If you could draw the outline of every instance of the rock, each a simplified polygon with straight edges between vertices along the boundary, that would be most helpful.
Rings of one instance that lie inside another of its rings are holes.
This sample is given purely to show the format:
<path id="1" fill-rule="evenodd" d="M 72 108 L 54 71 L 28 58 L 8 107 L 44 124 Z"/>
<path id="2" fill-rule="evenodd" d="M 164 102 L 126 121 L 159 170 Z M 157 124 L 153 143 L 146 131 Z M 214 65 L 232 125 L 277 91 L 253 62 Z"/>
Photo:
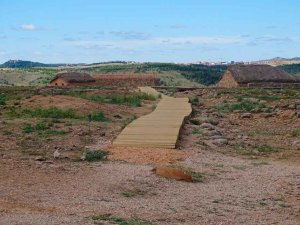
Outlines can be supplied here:
<path id="1" fill-rule="evenodd" d="M 287 109 L 289 106 L 289 104 L 285 104 L 280 107 L 283 109 Z"/>
<path id="2" fill-rule="evenodd" d="M 209 123 L 211 123 L 211 124 L 216 126 L 217 125 L 219 124 L 219 119 L 213 118 L 208 118 Z"/>
<path id="3" fill-rule="evenodd" d="M 228 144 L 228 140 L 224 138 L 220 139 L 217 139 L 213 140 L 213 144 L 220 145 L 227 145 Z"/>
<path id="4" fill-rule="evenodd" d="M 217 118 L 209 117 L 199 117 L 194 119 L 198 120 L 197 121 L 197 124 L 195 125 L 199 125 L 205 123 L 209 123 L 214 125 L 218 125 L 219 121 Z"/>
<path id="5" fill-rule="evenodd" d="M 216 112 L 216 109 L 209 109 L 208 108 L 207 113 L 212 113 Z"/>
<path id="6" fill-rule="evenodd" d="M 243 111 L 241 110 L 235 110 L 232 112 L 237 113 L 241 113 Z"/>
<path id="7" fill-rule="evenodd" d="M 190 119 L 190 122 L 195 125 L 200 125 L 201 123 L 202 122 L 197 119 Z"/>
<path id="8" fill-rule="evenodd" d="M 221 134 L 219 131 L 215 130 L 204 130 L 202 134 L 205 136 L 211 137 L 214 136 L 220 136 Z"/>
<path id="9" fill-rule="evenodd" d="M 293 141 L 292 145 L 294 145 L 294 146 L 299 144 L 300 142 L 300 141 L 296 140 L 297 141 Z"/>
<path id="10" fill-rule="evenodd" d="M 241 116 L 242 119 L 248 118 L 252 118 L 254 116 L 250 113 L 245 113 L 241 114 Z"/>
<path id="11" fill-rule="evenodd" d="M 250 98 L 252 97 L 249 98 L 245 98 L 245 100 L 251 102 L 251 103 L 255 103 L 259 102 L 259 100 L 255 98 Z"/>
<path id="12" fill-rule="evenodd" d="M 200 126 L 200 128 L 204 129 L 213 130 L 216 128 L 215 126 L 209 123 L 202 123 Z"/>
<path id="13" fill-rule="evenodd" d="M 290 106 L 289 104 L 287 108 L 292 110 L 295 109 L 296 109 L 296 105 L 294 104 L 290 104 Z"/>
<path id="14" fill-rule="evenodd" d="M 122 116 L 118 114 L 117 114 L 113 116 L 114 118 L 118 119 L 122 119 Z"/>
<path id="15" fill-rule="evenodd" d="M 280 117 L 288 119 L 290 119 L 297 114 L 295 111 L 291 110 L 285 110 L 286 111 L 283 111 L 280 113 Z"/>
<path id="16" fill-rule="evenodd" d="M 156 175 L 161 176 L 167 178 L 183 181 L 191 182 L 193 177 L 184 170 L 179 168 L 175 168 L 163 166 L 159 166 L 152 170 L 154 171 Z"/>
<path id="17" fill-rule="evenodd" d="M 267 101 L 266 100 L 260 100 L 259 104 L 260 103 L 261 104 L 265 104 L 263 105 L 267 104 Z"/>
<path id="18" fill-rule="evenodd" d="M 61 155 L 58 150 L 55 150 L 55 152 L 53 154 L 54 159 L 56 159 L 60 157 Z"/>
<path id="19" fill-rule="evenodd" d="M 50 167 L 59 171 L 64 171 L 65 169 L 63 165 L 52 165 L 54 164 L 50 165 Z"/>
<path id="20" fill-rule="evenodd" d="M 37 158 L 36 156 L 34 160 L 37 161 L 45 161 L 46 160 L 45 157 L 41 156 L 37 156 Z"/>
<path id="21" fill-rule="evenodd" d="M 265 118 L 273 117 L 273 116 L 277 114 L 274 113 L 264 113 L 261 115 Z"/>
<path id="22" fill-rule="evenodd" d="M 242 139 L 245 141 L 249 139 L 250 138 L 246 135 L 243 135 Z"/>
<path id="23" fill-rule="evenodd" d="M 267 113 L 268 113 L 272 112 L 270 108 L 262 108 L 261 111 Z"/>
<path id="24" fill-rule="evenodd" d="M 215 135 L 213 136 L 212 136 L 209 138 L 213 140 L 218 139 L 223 139 L 224 137 L 220 135 Z"/>
<path id="25" fill-rule="evenodd" d="M 251 110 L 250 113 L 260 113 L 262 110 L 258 108 L 255 108 Z"/>
<path id="26" fill-rule="evenodd" d="M 2 159 L 11 159 L 11 156 L 4 154 L 2 155 Z"/>

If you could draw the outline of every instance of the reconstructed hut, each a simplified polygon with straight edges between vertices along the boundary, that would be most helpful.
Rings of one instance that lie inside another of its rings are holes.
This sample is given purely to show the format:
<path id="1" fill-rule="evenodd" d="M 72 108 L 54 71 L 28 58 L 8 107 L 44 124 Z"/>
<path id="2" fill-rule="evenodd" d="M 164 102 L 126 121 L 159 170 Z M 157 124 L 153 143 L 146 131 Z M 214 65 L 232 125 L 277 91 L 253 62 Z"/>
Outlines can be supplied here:
<path id="1" fill-rule="evenodd" d="M 300 88 L 300 82 L 293 76 L 285 72 L 278 67 L 274 67 L 267 65 L 232 65 L 228 69 L 221 78 L 217 85 L 219 87 L 229 88 L 236 87 L 274 87 L 281 88 L 285 87 Z"/>
<path id="2" fill-rule="evenodd" d="M 85 86 L 92 85 L 94 84 L 96 80 L 93 77 L 86 73 L 72 72 L 63 72 L 65 73 L 60 73 L 56 75 L 56 77 L 51 80 L 50 83 L 51 86 L 69 87 L 72 86 Z"/>

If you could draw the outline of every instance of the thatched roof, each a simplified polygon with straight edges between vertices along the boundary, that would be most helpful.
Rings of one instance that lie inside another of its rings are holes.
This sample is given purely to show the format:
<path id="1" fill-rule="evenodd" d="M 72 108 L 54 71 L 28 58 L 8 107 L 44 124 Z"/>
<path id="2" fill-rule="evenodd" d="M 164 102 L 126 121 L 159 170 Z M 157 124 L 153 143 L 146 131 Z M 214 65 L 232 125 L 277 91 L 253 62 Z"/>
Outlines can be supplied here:
<path id="1" fill-rule="evenodd" d="M 95 79 L 93 77 L 86 73 L 72 72 L 65 72 L 63 73 L 58 73 L 55 78 L 52 79 L 51 82 L 59 78 L 63 79 L 69 83 L 82 83 L 91 82 L 95 82 Z"/>
<path id="2" fill-rule="evenodd" d="M 236 82 L 240 83 L 271 82 L 276 82 L 289 83 L 296 82 L 296 78 L 277 67 L 273 67 L 268 65 L 233 65 L 228 68 L 228 69 L 232 74 Z"/>

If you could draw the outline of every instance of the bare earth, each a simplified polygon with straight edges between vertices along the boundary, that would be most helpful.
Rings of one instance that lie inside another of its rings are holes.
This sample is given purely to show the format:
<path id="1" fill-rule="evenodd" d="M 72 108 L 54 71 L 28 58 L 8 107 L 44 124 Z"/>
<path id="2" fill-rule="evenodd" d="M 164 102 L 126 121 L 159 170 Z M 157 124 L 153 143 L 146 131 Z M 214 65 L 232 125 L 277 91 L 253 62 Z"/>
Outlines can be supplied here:
<path id="1" fill-rule="evenodd" d="M 0 225 L 46 225 L 102 224 L 91 219 L 92 216 L 108 213 L 125 218 L 135 217 L 147 220 L 154 224 L 168 225 L 185 224 L 190 225 L 205 224 L 240 225 L 273 224 L 296 225 L 300 224 L 300 167 L 299 152 L 291 143 L 300 139 L 286 134 L 292 130 L 299 127 L 299 119 L 287 120 L 283 117 L 264 118 L 258 115 L 254 115 L 254 119 L 241 119 L 235 112 L 221 118 L 217 126 L 229 140 L 229 144 L 222 146 L 210 145 L 209 141 L 204 146 L 202 137 L 198 137 L 193 131 L 197 126 L 189 122 L 185 125 L 180 138 L 180 150 L 174 150 L 141 148 L 114 148 L 106 145 L 120 132 L 120 128 L 92 143 L 91 148 L 105 148 L 111 152 L 108 161 L 92 163 L 62 159 L 44 161 L 40 162 L 31 157 L 25 159 L 10 157 L 7 151 L 0 158 Z M 192 183 L 179 181 L 157 177 L 152 170 L 157 165 L 175 164 L 201 172 L 204 176 L 204 182 Z M 237 128 L 240 134 L 245 134 L 249 136 L 245 144 L 249 150 L 256 143 L 272 142 L 272 146 L 278 146 L 282 151 L 266 155 L 244 155 L 234 150 L 238 139 Z M 220 101 L 208 94 L 200 93 L 203 101 L 204 106 L 199 106 L 199 116 L 209 112 L 212 107 Z M 260 128 L 260 136 L 251 136 L 251 132 L 256 131 Z M 132 192 L 136 194 L 127 198 L 123 192 Z M 179 96 L 198 95 L 199 93 L 186 93 Z M 269 130 L 274 131 L 272 141 L 269 134 Z"/>

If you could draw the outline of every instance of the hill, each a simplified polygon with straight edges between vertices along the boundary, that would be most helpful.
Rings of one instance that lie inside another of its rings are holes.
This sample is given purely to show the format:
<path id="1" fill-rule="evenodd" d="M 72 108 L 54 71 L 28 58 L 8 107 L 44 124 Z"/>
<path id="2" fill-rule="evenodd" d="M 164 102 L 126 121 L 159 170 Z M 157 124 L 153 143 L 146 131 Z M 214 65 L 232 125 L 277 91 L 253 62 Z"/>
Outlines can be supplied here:
<path id="1" fill-rule="evenodd" d="M 265 64 L 273 66 L 283 65 L 298 64 L 300 63 L 300 57 L 289 58 L 275 57 L 275 58 L 264 60 L 262 60 L 254 62 L 252 63 L 261 64 Z"/>
<path id="2" fill-rule="evenodd" d="M 0 67 L 5 68 L 24 68 L 41 67 L 49 67 L 49 65 L 37 62 L 28 61 L 18 60 L 10 60 L 0 65 Z"/>
<path id="3" fill-rule="evenodd" d="M 83 68 L 81 70 L 88 72 L 92 74 L 110 74 L 123 73 L 128 74 L 135 73 L 133 74 L 144 73 L 148 73 L 157 74 L 161 79 L 164 83 L 164 78 L 169 75 L 170 79 L 172 79 L 172 75 L 176 74 L 178 79 L 179 75 L 183 79 L 185 79 L 195 83 L 206 85 L 210 85 L 214 84 L 219 80 L 221 76 L 226 70 L 228 66 L 220 65 L 211 66 L 205 65 L 188 65 L 184 64 L 164 63 L 145 63 L 141 64 L 137 64 L 117 65 L 105 65 L 97 67 Z M 176 84 L 176 80 L 173 75 L 174 82 L 170 84 L 170 80 L 166 81 L 163 85 L 171 85 L 180 86 L 180 83 Z"/>
<path id="4" fill-rule="evenodd" d="M 294 64 L 284 65 L 280 65 L 279 68 L 280 68 L 288 73 L 290 73 L 290 74 L 295 76 L 300 77 L 300 63 L 298 64 Z"/>

